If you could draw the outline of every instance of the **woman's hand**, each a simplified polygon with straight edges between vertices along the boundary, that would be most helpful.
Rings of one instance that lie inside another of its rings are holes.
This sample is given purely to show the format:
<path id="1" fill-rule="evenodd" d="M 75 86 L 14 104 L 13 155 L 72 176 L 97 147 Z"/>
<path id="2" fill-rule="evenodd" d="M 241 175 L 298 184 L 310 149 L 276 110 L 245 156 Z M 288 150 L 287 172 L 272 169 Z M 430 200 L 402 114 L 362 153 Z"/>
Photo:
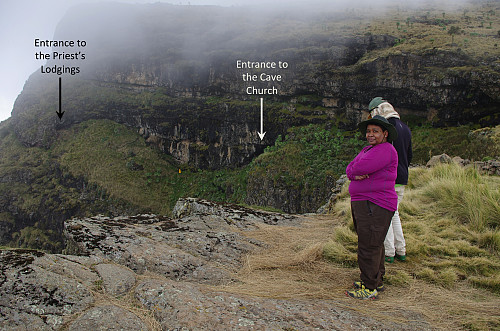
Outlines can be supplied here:
<path id="1" fill-rule="evenodd" d="M 369 177 L 368 173 L 367 175 L 355 176 L 355 178 L 353 179 L 358 180 L 363 180 L 369 178 Z"/>

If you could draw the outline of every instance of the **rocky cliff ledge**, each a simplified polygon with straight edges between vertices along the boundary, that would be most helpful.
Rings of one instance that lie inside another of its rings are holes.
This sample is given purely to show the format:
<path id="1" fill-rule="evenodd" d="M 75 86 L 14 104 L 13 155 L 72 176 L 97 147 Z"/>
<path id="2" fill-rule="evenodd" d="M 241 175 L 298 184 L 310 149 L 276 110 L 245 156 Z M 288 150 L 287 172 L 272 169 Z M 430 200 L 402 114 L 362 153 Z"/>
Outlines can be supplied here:
<path id="1" fill-rule="evenodd" d="M 65 222 L 66 254 L 47 254 L 31 250 L 4 250 L 0 252 L 0 328 L 22 330 L 84 330 L 109 329 L 143 330 L 212 329 L 264 330 L 313 329 L 341 330 L 350 329 L 415 329 L 414 325 L 378 321 L 329 300 L 282 300 L 240 295 L 221 291 L 214 285 L 237 281 L 234 271 L 241 267 L 242 257 L 266 244 L 248 237 L 246 233 L 264 223 L 276 226 L 298 226 L 306 220 L 293 216 L 264 212 L 228 205 L 222 205 L 196 199 L 180 199 L 176 206 L 174 219 L 153 215 L 109 218 L 101 216 L 83 219 L 73 219 Z"/>
<path id="2" fill-rule="evenodd" d="M 408 32 L 408 44 L 400 45 L 402 32 L 374 30 L 374 8 L 362 10 L 366 19 L 334 8 L 310 6 L 302 11 L 290 11 L 284 7 L 278 12 L 267 12 L 260 8 L 226 8 L 211 6 L 176 6 L 158 3 L 151 5 L 87 4 L 73 8 L 59 24 L 54 37 L 59 40 L 86 40 L 89 44 L 80 50 L 86 53 L 86 59 L 75 63 L 52 59 L 47 65 L 81 66 L 81 74 L 73 76 L 64 75 L 64 116 L 61 122 L 57 116 L 57 76 L 36 72 L 30 77 L 15 104 L 12 114 L 12 125 L 18 139 L 26 146 L 51 147 L 61 130 L 90 119 L 107 119 L 135 128 L 148 142 L 182 163 L 205 169 L 215 169 L 245 166 L 291 127 L 324 122 L 346 129 L 354 129 L 372 97 L 380 95 L 394 103 L 406 119 L 417 118 L 441 125 L 456 125 L 460 123 L 479 123 L 483 125 L 497 125 L 499 118 L 498 82 L 500 75 L 497 52 L 483 56 L 483 44 L 474 52 L 440 43 L 433 45 L 428 41 L 434 21 L 426 19 L 419 23 L 419 30 Z M 248 70 L 237 66 L 238 61 L 287 62 L 288 68 Z M 284 76 L 278 81 L 245 81 L 242 77 L 248 73 L 258 75 L 264 73 Z M 259 97 L 265 97 L 265 139 L 259 139 Z M 252 84 L 259 88 L 276 88 L 277 94 L 248 94 L 247 90 Z M 496 46 L 496 35 L 482 37 Z M 381 16 L 378 20 L 395 19 Z"/>

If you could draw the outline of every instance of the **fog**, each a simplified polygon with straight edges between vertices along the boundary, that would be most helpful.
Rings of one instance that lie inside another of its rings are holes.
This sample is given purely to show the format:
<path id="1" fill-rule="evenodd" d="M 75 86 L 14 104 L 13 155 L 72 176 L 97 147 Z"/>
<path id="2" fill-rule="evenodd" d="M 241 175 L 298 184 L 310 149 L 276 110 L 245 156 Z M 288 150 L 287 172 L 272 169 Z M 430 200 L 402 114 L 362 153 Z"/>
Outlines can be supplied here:
<path id="1" fill-rule="evenodd" d="M 101 0 L 1 0 L 0 5 L 0 40 L 2 47 L 0 62 L 0 121 L 7 119 L 11 113 L 15 99 L 22 90 L 25 82 L 33 72 L 38 71 L 43 63 L 34 57 L 37 50 L 34 46 L 35 37 L 45 40 L 53 40 L 57 25 L 71 7 L 83 4 L 105 2 Z M 357 6 L 371 8 L 375 11 L 383 11 L 394 6 L 417 7 L 423 2 L 438 5 L 443 8 L 462 2 L 455 0 L 370 0 L 355 1 L 349 0 L 231 0 L 179 0 L 169 1 L 147 0 L 121 0 L 116 2 L 133 4 L 142 3 L 154 3 L 161 2 L 187 6 L 212 5 L 228 7 L 250 7 L 248 12 L 255 16 L 256 22 L 270 12 L 282 11 L 295 12 L 305 15 L 313 9 L 316 11 L 328 8 L 340 11 Z M 120 20 L 119 14 L 115 19 Z"/>

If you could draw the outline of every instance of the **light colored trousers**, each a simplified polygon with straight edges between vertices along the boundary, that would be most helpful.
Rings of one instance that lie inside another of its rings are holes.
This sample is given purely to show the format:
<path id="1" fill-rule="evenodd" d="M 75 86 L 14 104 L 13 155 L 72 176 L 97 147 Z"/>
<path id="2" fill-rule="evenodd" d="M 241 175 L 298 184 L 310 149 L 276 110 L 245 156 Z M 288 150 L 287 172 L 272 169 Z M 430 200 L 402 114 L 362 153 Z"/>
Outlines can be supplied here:
<path id="1" fill-rule="evenodd" d="M 384 241 L 385 252 L 385 256 L 394 257 L 396 252 L 399 255 L 406 255 L 406 246 L 401 223 L 398 210 L 395 211 L 393 218 L 392 216 L 391 224 L 387 233 L 386 237 Z M 395 188 L 398 198 L 398 208 L 399 210 L 399 203 L 402 201 L 404 193 L 404 186 L 399 186 Z"/>

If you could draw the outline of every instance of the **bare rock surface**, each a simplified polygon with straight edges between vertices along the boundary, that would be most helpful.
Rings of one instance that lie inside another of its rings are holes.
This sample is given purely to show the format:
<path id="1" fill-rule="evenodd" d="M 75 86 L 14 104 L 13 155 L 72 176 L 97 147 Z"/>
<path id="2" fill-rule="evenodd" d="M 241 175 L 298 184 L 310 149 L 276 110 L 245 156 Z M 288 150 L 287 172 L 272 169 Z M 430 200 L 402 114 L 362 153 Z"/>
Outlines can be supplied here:
<path id="1" fill-rule="evenodd" d="M 131 288 L 135 285 L 136 279 L 135 273 L 129 269 L 125 267 L 112 264 L 98 264 L 95 268 L 102 280 L 103 286 L 105 291 L 115 296 L 127 293 Z"/>
<path id="2" fill-rule="evenodd" d="M 218 283 L 230 277 L 226 270 L 227 263 L 233 266 L 238 265 L 241 254 L 251 251 L 255 245 L 243 236 L 236 233 L 231 232 L 231 226 L 226 220 L 219 216 L 205 214 L 195 217 L 190 216 L 187 220 L 173 220 L 153 215 L 142 215 L 134 217 L 125 217 L 111 218 L 100 216 L 87 219 L 73 219 L 66 222 L 65 228 L 70 250 L 78 254 L 95 255 L 103 259 L 107 259 L 127 267 L 139 274 L 150 271 L 178 280 L 193 280 L 209 283 Z"/>
<path id="3" fill-rule="evenodd" d="M 252 297 L 208 290 L 202 286 L 186 282 L 182 283 L 171 281 L 148 280 L 139 284 L 135 292 L 136 298 L 144 305 L 154 312 L 156 318 L 160 321 L 164 330 L 191 330 L 195 329 L 206 330 L 325 330 L 373 329 L 382 330 L 412 329 L 411 327 L 396 323 L 382 323 L 373 319 L 336 306 L 333 301 L 313 300 L 284 300 Z"/>
<path id="4" fill-rule="evenodd" d="M 179 217 L 179 218 L 191 215 L 208 214 L 215 216 L 221 217 L 229 224 L 235 225 L 239 228 L 248 228 L 252 227 L 257 223 L 264 223 L 272 225 L 284 225 L 297 224 L 297 217 L 291 215 L 269 212 L 259 211 L 240 206 L 216 203 L 202 199 L 190 198 L 180 198 L 174 207 L 173 213 L 174 217 Z"/>
<path id="5" fill-rule="evenodd" d="M 264 243 L 246 236 L 244 231 L 257 228 L 259 223 L 274 226 L 298 226 L 306 220 L 301 217 L 256 211 L 231 205 L 223 205 L 196 199 L 180 199 L 177 209 L 177 220 L 155 215 L 110 218 L 102 216 L 83 219 L 73 219 L 65 222 L 66 254 L 48 254 L 32 250 L 0 250 L 0 330 L 189 330 L 345 330 L 353 329 L 420 330 L 431 329 L 425 321 L 420 319 L 409 323 L 376 320 L 333 300 L 289 299 L 273 299 L 223 292 L 215 286 L 234 280 L 235 271 L 241 268 L 244 257 L 256 249 L 266 247 Z"/>
<path id="6" fill-rule="evenodd" d="M 0 278 L 0 328 L 7 329 L 17 327 L 31 329 L 32 324 L 38 325 L 41 319 L 45 327 L 56 329 L 63 325 L 63 317 L 87 309 L 93 303 L 94 299 L 90 291 L 84 284 L 88 279 L 88 275 L 84 274 L 83 279 L 74 279 L 74 274 L 70 268 L 67 273 L 57 273 L 53 265 L 58 263 L 58 257 L 44 254 L 36 251 L 22 250 L 2 250 L 0 254 L 1 273 Z"/>
<path id="7" fill-rule="evenodd" d="M 95 307 L 88 311 L 71 324 L 68 330 L 72 331 L 107 330 L 117 330 L 138 331 L 147 330 L 148 328 L 146 324 L 136 315 L 129 311 L 119 307 L 111 305 Z"/>

